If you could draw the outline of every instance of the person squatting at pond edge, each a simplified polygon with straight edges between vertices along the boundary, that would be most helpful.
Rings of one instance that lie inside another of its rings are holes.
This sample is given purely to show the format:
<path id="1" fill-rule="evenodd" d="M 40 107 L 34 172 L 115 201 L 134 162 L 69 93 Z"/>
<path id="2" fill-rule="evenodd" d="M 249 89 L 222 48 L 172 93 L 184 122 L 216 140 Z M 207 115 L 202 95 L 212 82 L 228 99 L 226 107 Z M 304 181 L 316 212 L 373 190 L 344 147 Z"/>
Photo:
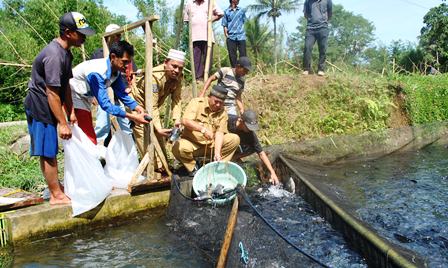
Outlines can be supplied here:
<path id="1" fill-rule="evenodd" d="M 111 45 L 109 57 L 105 58 L 86 61 L 76 66 L 73 70 L 73 77 L 70 81 L 70 86 L 72 90 L 73 103 L 79 126 L 94 144 L 97 144 L 96 135 L 93 126 L 91 111 L 91 104 L 94 97 L 101 108 L 109 114 L 122 118 L 126 117 L 138 124 L 143 124 L 150 123 L 143 117 L 149 116 L 141 106 L 125 92 L 126 87 L 122 79 L 121 72 L 125 71 L 126 66 L 132 59 L 134 52 L 133 46 L 125 41 L 119 41 Z M 108 86 L 112 88 L 115 95 L 129 108 L 137 112 L 137 114 L 127 112 L 121 109 L 120 106 L 112 104 L 107 91 Z"/>
<path id="2" fill-rule="evenodd" d="M 165 146 L 166 140 L 165 138 L 169 136 L 172 130 L 163 127 L 160 117 L 160 110 L 166 99 L 170 96 L 171 98 L 171 102 L 172 120 L 175 127 L 179 128 L 181 124 L 181 97 L 183 74 L 183 70 L 186 53 L 178 50 L 170 49 L 164 63 L 158 66 L 153 69 L 152 86 L 152 98 L 153 102 L 152 109 L 153 124 L 155 134 L 164 153 L 166 156 L 166 151 Z M 143 126 L 135 126 L 133 129 L 135 139 L 140 156 L 143 157 L 145 152 L 144 143 L 144 130 Z M 144 86 L 134 87 L 132 93 L 138 104 L 145 107 L 145 97 Z M 162 171 L 163 167 L 160 158 L 156 155 L 156 169 Z M 139 81 L 144 83 L 144 78 Z"/>
<path id="3" fill-rule="evenodd" d="M 96 118 L 95 128 L 94 128 L 97 139 L 97 143 L 107 146 L 111 138 L 111 122 L 109 114 L 103 110 L 100 106 L 97 105 Z M 135 85 L 135 75 L 133 74 L 134 70 L 137 70 L 137 67 L 133 59 L 126 67 L 126 73 L 122 73 L 123 79 L 126 85 L 126 89 L 125 92 L 129 94 L 131 92 L 131 88 Z M 117 122 L 121 130 L 127 134 L 132 136 L 131 124 L 129 120 L 125 117 L 117 117 Z M 110 50 L 112 44 L 121 40 L 121 34 L 115 34 L 115 35 L 107 37 L 107 45 Z M 103 47 L 99 48 L 92 54 L 90 59 L 97 59 L 104 58 L 104 52 Z M 113 32 L 114 31 L 120 29 L 120 26 L 116 24 L 110 24 L 105 28 L 105 33 Z M 119 101 L 117 96 L 114 93 L 114 104 L 120 106 L 122 110 L 125 110 L 125 106 Z"/>
<path id="4" fill-rule="evenodd" d="M 192 99 L 186 107 L 182 120 L 184 126 L 184 130 L 179 140 L 174 143 L 172 151 L 176 159 L 180 161 L 189 173 L 189 176 L 194 176 L 197 170 L 196 157 L 212 158 L 216 161 L 230 161 L 232 158 L 239 144 L 239 138 L 237 134 L 228 133 L 227 122 L 228 124 L 228 115 L 224 108 L 224 100 L 227 96 L 227 90 L 223 87 L 215 84 L 208 97 L 200 97 Z"/>
<path id="5" fill-rule="evenodd" d="M 242 158 L 250 155 L 255 152 L 256 152 L 263 164 L 266 166 L 270 173 L 270 177 L 269 182 L 275 185 L 279 185 L 279 180 L 266 153 L 264 152 L 262 147 L 259 141 L 256 133 L 259 129 L 257 114 L 253 110 L 247 109 L 241 116 L 229 115 L 228 124 L 228 130 L 232 133 L 237 134 L 240 138 L 240 143 L 239 148 L 234 155 L 232 160 L 236 161 Z"/>
<path id="6" fill-rule="evenodd" d="M 239 53 L 239 57 L 244 57 L 247 55 L 246 50 L 246 37 L 245 33 L 244 24 L 246 20 L 246 10 L 239 7 L 239 0 L 230 0 L 230 6 L 224 11 L 224 15 L 222 19 L 222 25 L 224 30 L 224 34 L 226 38 L 227 49 L 229 54 L 230 66 L 235 69 L 237 62 L 237 50 Z"/>
<path id="7" fill-rule="evenodd" d="M 250 61 L 248 57 L 240 57 L 235 68 L 225 67 L 220 69 L 207 80 L 199 96 L 204 96 L 206 91 L 211 84 L 214 80 L 218 80 L 218 84 L 227 89 L 227 96 L 224 101 L 224 105 L 228 114 L 237 116 L 239 111 L 241 115 L 244 111 L 244 106 L 242 100 L 242 94 L 244 90 L 245 82 L 244 77 L 252 68 Z M 236 109 L 236 108 L 238 108 L 238 113 Z"/>
<path id="8" fill-rule="evenodd" d="M 332 0 L 306 0 L 304 4 L 304 15 L 307 20 L 307 24 L 304 49 L 303 60 L 304 75 L 308 75 L 311 70 L 311 64 L 312 48 L 317 39 L 319 53 L 318 72 L 318 76 L 324 76 L 327 44 L 329 33 L 328 22 L 332 16 Z"/>
<path id="9" fill-rule="evenodd" d="M 31 79 L 28 85 L 28 91 L 24 103 L 31 141 L 30 148 L 30 156 L 40 156 L 40 165 L 42 173 L 47 183 L 50 193 L 50 205 L 69 204 L 70 200 L 64 193 L 63 188 L 58 179 L 58 165 L 56 156 L 58 152 L 58 127 L 59 129 L 59 137 L 66 140 L 71 138 L 72 132 L 64 115 L 63 106 L 71 124 L 77 123 L 77 119 L 74 111 L 69 80 L 72 76 L 72 65 L 73 55 L 70 51 L 71 47 L 79 47 L 85 42 L 86 36 L 95 34 L 94 30 L 90 28 L 86 19 L 83 15 L 77 12 L 67 12 L 59 19 L 59 37 L 50 42 L 36 57 L 33 63 L 31 73 Z"/>
<path id="10" fill-rule="evenodd" d="M 207 52 L 207 44 L 208 36 L 207 32 L 208 26 L 208 0 L 190 0 L 185 7 L 183 17 L 184 22 L 190 22 L 192 27 L 192 34 L 193 49 L 194 63 L 196 80 L 201 82 L 204 78 L 205 64 Z M 219 20 L 223 15 L 223 13 L 219 6 L 215 5 L 214 4 L 213 9 L 212 22 Z M 213 60 L 213 47 L 210 54 Z M 212 41 L 214 44 L 214 37 L 212 31 Z M 210 67 L 212 66 L 212 62 L 210 62 Z M 189 20 L 191 15 L 191 21 Z"/>

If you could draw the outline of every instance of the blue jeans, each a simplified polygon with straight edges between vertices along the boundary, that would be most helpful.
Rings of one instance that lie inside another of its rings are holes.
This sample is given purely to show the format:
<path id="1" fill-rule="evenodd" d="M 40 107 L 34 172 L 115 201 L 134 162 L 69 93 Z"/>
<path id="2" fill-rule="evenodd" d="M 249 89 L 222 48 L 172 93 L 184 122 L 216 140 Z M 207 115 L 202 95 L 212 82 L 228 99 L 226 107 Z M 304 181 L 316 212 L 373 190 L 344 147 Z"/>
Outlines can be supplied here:
<path id="1" fill-rule="evenodd" d="M 329 33 L 329 28 L 321 28 L 319 29 L 307 29 L 306 32 L 304 52 L 304 58 L 303 67 L 305 71 L 311 71 L 311 63 L 312 49 L 316 40 L 318 44 L 319 56 L 318 71 L 324 71 L 325 65 L 326 56 L 327 44 Z"/>
<path id="2" fill-rule="evenodd" d="M 107 137 L 109 134 L 111 127 L 111 123 L 109 114 L 106 112 L 98 105 L 97 108 L 96 118 L 95 133 L 97 137 L 97 142 L 104 141 Z M 130 128 L 130 122 L 128 118 L 125 118 L 117 117 L 117 121 L 119 125 L 121 130 L 122 130 L 127 134 L 131 135 L 132 134 L 132 130 Z M 120 105 L 120 106 L 124 111 L 124 105 L 121 103 L 116 103 L 116 105 Z"/>

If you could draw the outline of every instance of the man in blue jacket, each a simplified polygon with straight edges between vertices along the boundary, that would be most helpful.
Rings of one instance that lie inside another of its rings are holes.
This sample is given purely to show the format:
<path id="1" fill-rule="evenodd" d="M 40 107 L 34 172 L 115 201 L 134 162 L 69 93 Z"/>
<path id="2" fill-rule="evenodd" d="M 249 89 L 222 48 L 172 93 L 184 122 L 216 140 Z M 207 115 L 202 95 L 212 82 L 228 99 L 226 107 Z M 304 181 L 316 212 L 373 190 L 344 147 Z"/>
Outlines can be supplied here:
<path id="1" fill-rule="evenodd" d="M 78 125 L 87 135 L 94 144 L 97 144 L 96 136 L 94 131 L 91 113 L 91 103 L 94 97 L 101 108 L 109 114 L 123 118 L 127 118 L 138 124 L 150 123 L 143 118 L 148 115 L 140 105 L 125 92 L 126 86 L 122 78 L 121 72 L 125 72 L 127 66 L 131 61 L 134 54 L 134 50 L 132 45 L 125 41 L 120 41 L 112 44 L 110 48 L 110 53 L 108 58 L 97 59 L 86 61 L 76 66 L 73 70 L 73 77 L 70 81 L 70 86 L 72 90 L 72 97 L 76 115 L 78 119 Z M 121 107 L 112 103 L 108 95 L 107 88 L 112 87 L 115 95 L 124 105 L 137 112 L 136 114 L 127 112 L 121 109 Z"/>
<path id="2" fill-rule="evenodd" d="M 304 54 L 303 59 L 304 75 L 308 75 L 311 70 L 311 58 L 313 45 L 317 40 L 319 52 L 318 75 L 323 76 L 325 75 L 324 71 L 326 58 L 327 42 L 329 34 L 328 22 L 332 16 L 332 0 L 306 0 L 304 4 L 304 15 L 307 20 L 307 26 L 305 40 Z"/>

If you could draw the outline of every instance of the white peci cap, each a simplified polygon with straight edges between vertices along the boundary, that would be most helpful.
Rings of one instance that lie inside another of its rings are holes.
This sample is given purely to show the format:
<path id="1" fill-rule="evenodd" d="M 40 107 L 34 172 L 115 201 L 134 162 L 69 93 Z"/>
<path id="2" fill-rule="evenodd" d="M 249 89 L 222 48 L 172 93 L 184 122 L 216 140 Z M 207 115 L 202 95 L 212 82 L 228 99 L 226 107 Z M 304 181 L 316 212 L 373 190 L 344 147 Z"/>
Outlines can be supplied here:
<path id="1" fill-rule="evenodd" d="M 168 54 L 167 58 L 170 59 L 182 62 L 186 61 L 185 60 L 185 52 L 173 49 L 170 49 Z"/>
<path id="2" fill-rule="evenodd" d="M 106 27 L 105 32 L 106 33 L 108 33 L 119 29 L 120 27 L 119 25 L 115 24 L 110 24 Z"/>

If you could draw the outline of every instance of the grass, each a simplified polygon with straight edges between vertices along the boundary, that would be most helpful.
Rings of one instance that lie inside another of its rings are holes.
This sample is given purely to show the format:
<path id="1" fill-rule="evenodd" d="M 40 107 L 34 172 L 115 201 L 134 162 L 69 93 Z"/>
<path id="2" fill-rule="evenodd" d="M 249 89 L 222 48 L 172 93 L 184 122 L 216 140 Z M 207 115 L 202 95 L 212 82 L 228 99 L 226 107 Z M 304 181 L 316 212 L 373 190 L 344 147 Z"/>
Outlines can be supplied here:
<path id="1" fill-rule="evenodd" d="M 326 78 L 322 78 L 315 76 L 292 76 L 268 77 L 263 81 L 253 82 L 245 94 L 245 104 L 261 113 L 260 121 L 262 128 L 258 135 L 266 142 L 276 144 L 337 134 L 356 134 L 371 130 L 383 129 L 388 127 L 387 123 L 391 110 L 395 108 L 393 101 L 394 92 L 390 89 L 388 80 L 379 76 L 357 74 L 357 75 L 333 74 Z"/>
<path id="2" fill-rule="evenodd" d="M 406 94 L 406 108 L 412 123 L 413 124 L 420 124 L 438 121 L 443 121 L 448 119 L 448 74 L 441 75 L 427 75 L 429 76 L 415 75 L 401 76 L 396 78 L 399 88 Z"/>
<path id="3" fill-rule="evenodd" d="M 26 133 L 26 126 L 12 126 L 10 127 L 0 128 L 0 187 L 15 188 L 19 188 L 27 191 L 38 192 L 42 190 L 46 185 L 39 166 L 39 160 L 36 156 L 31 158 L 26 152 L 24 155 L 18 155 L 10 151 L 9 146 L 17 137 L 21 133 Z"/>
<path id="4" fill-rule="evenodd" d="M 8 122 L 13 121 L 24 120 L 26 119 L 25 112 L 23 105 L 23 104 L 18 105 L 14 105 L 10 104 L 0 103 L 0 122 Z"/>

